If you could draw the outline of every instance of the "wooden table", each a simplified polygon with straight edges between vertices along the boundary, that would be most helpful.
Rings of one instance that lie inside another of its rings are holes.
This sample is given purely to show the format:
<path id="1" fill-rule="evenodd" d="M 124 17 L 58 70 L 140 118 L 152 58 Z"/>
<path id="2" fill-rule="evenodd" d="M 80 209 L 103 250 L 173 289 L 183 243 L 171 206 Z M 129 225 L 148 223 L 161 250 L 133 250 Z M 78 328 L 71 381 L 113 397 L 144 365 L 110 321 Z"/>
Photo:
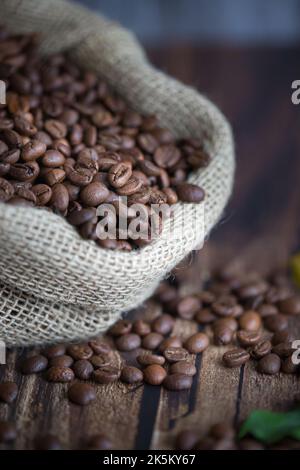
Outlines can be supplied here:
<path id="1" fill-rule="evenodd" d="M 233 124 L 236 140 L 237 164 L 236 185 L 232 199 L 223 217 L 200 255 L 194 256 L 193 283 L 200 282 L 200 272 L 217 264 L 239 258 L 249 267 L 265 270 L 286 263 L 289 254 L 300 248 L 300 108 L 291 104 L 291 82 L 299 77 L 299 49 L 236 49 L 221 47 L 197 48 L 187 44 L 150 51 L 150 56 L 156 65 L 185 82 L 194 85 L 218 104 Z M 66 398 L 67 385 L 51 384 L 36 376 L 22 377 L 16 370 L 22 351 L 10 351 L 7 366 L 0 366 L 0 380 L 16 380 L 20 388 L 18 400 L 13 406 L 0 404 L 0 419 L 16 420 L 19 428 L 19 436 L 13 448 L 31 448 L 35 436 L 48 432 L 58 434 L 66 448 L 83 448 L 86 437 L 95 433 L 104 432 L 110 436 L 116 448 L 171 448 L 175 436 L 180 429 L 191 427 L 204 434 L 213 423 L 225 419 L 239 423 L 254 408 L 285 409 L 291 406 L 294 394 L 300 390 L 299 378 L 282 374 L 272 377 L 257 374 L 251 363 L 238 369 L 225 369 L 220 361 L 224 349 L 212 346 L 196 359 L 197 372 L 190 392 L 169 392 L 158 387 L 142 386 L 137 388 L 119 383 L 108 386 L 97 386 L 97 401 L 84 409 L 71 404 Z M 177 320 L 176 332 L 184 336 L 197 330 L 197 326 Z M 290 328 L 300 337 L 300 318 L 291 320 Z M 185 264 L 190 265 L 190 258 Z"/>

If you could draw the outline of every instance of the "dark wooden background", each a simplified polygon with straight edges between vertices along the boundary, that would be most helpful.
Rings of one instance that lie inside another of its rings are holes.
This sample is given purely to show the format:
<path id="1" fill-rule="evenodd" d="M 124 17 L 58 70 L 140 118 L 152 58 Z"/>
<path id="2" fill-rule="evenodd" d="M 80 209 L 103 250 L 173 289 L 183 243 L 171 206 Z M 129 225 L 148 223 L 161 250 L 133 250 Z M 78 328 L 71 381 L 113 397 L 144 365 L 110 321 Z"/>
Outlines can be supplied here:
<path id="1" fill-rule="evenodd" d="M 210 97 L 223 111 L 232 123 L 236 140 L 237 169 L 234 193 L 221 221 L 215 229 L 202 252 L 189 258 L 184 264 L 188 267 L 194 259 L 193 273 L 194 285 L 200 284 L 201 272 L 221 263 L 242 260 L 246 266 L 265 271 L 286 263 L 290 254 L 300 248 L 300 108 L 291 104 L 291 81 L 300 78 L 300 48 L 262 48 L 256 49 L 216 47 L 195 48 L 190 44 L 180 44 L 149 51 L 151 59 L 157 66 L 186 83 L 193 85 Z M 40 376 L 23 377 L 14 369 L 23 351 L 11 351 L 8 366 L 0 366 L 0 380 L 15 379 L 20 387 L 19 400 L 12 406 L 0 404 L 0 419 L 16 420 L 19 432 L 14 448 L 32 448 L 35 436 L 48 431 L 58 435 L 66 448 L 82 448 L 87 437 L 95 433 L 104 432 L 110 436 L 116 448 L 172 448 L 177 431 L 189 426 L 204 434 L 212 424 L 223 419 L 239 423 L 254 408 L 285 409 L 291 406 L 295 393 L 300 391 L 299 378 L 281 374 L 275 377 L 258 375 L 250 363 L 239 369 L 227 370 L 221 364 L 223 348 L 212 347 L 196 359 L 197 370 L 192 389 L 186 392 L 170 392 L 150 386 L 135 388 L 120 383 L 109 386 L 97 386 L 97 400 L 85 409 L 69 403 L 66 397 L 67 386 L 48 384 Z M 184 337 L 197 330 L 197 326 L 177 320 L 176 332 Z M 300 319 L 293 319 L 289 326 L 300 339 Z M 183 269 L 182 265 L 177 271 L 179 276 Z"/>

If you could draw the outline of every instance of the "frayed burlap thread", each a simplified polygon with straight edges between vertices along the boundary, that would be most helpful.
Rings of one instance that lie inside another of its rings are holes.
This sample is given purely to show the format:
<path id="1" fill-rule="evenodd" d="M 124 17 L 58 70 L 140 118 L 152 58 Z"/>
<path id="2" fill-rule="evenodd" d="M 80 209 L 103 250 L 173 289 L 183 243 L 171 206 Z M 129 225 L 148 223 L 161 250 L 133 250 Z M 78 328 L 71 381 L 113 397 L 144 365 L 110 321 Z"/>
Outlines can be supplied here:
<path id="1" fill-rule="evenodd" d="M 162 235 L 149 246 L 130 253 L 112 251 L 99 248 L 94 242 L 82 240 L 76 231 L 63 218 L 43 210 L 0 205 L 0 338 L 10 345 L 30 345 L 79 339 L 95 335 L 103 331 L 124 312 L 140 304 L 151 295 L 160 280 L 166 276 L 174 266 L 192 250 L 199 246 L 219 219 L 231 193 L 234 170 L 234 147 L 230 126 L 222 114 L 211 102 L 191 88 L 186 86 L 156 70 L 148 63 L 143 51 L 132 34 L 123 28 L 76 5 L 59 0 L 3 0 L 0 6 L 1 22 L 14 32 L 41 31 L 41 54 L 48 54 L 67 50 L 70 57 L 83 67 L 94 71 L 110 83 L 135 109 L 146 114 L 156 114 L 162 124 L 170 128 L 176 137 L 196 137 L 202 139 L 212 158 L 210 166 L 191 175 L 189 180 L 202 186 L 206 192 L 206 198 L 203 204 L 175 204 L 174 217 L 165 224 Z"/>

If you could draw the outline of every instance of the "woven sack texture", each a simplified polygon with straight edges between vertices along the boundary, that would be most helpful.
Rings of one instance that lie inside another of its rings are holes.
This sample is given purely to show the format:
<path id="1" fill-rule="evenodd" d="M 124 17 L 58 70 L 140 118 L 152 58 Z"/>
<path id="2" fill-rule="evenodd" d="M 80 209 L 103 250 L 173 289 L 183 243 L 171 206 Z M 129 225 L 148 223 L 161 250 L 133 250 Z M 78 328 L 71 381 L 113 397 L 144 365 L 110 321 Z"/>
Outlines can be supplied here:
<path id="1" fill-rule="evenodd" d="M 150 296 L 159 283 L 181 259 L 202 243 L 220 217 L 231 193 L 234 171 L 234 149 L 231 128 L 221 112 L 208 100 L 193 89 L 186 86 L 158 71 L 149 64 L 142 49 L 132 34 L 121 27 L 76 5 L 60 0 L 2 0 L 0 5 L 1 21 L 11 32 L 41 32 L 41 53 L 46 54 L 67 51 L 72 59 L 83 67 L 94 71 L 108 82 L 132 107 L 145 114 L 156 114 L 163 125 L 170 128 L 176 137 L 195 137 L 202 139 L 212 158 L 210 166 L 191 175 L 188 181 L 202 185 L 206 192 L 206 200 L 201 204 L 175 204 L 174 217 L 165 224 L 162 235 L 146 248 L 128 253 L 101 249 L 94 242 L 82 240 L 74 228 L 62 218 L 46 211 L 0 204 L 0 338 L 10 346 L 31 345 L 86 338 L 102 332 L 124 312 L 139 305 Z"/>

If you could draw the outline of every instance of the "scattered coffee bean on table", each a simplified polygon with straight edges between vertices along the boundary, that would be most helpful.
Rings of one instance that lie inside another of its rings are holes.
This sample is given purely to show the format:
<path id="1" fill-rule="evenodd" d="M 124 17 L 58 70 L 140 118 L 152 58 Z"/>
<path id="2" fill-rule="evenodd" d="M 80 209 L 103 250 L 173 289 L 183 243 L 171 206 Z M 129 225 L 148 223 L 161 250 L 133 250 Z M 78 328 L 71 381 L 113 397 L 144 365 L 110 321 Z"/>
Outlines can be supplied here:
<path id="1" fill-rule="evenodd" d="M 189 375 L 187 375 L 179 373 L 176 373 L 169 375 L 165 378 L 163 382 L 163 386 L 169 390 L 172 390 L 177 391 L 190 389 L 192 385 L 192 377 Z"/>
<path id="2" fill-rule="evenodd" d="M 223 357 L 223 361 L 226 366 L 229 367 L 238 367 L 244 364 L 250 359 L 250 354 L 245 350 L 240 348 L 236 348 L 228 351 L 224 353 Z"/>
<path id="3" fill-rule="evenodd" d="M 152 385 L 161 385 L 163 382 L 167 374 L 166 370 L 160 365 L 156 364 L 154 364 L 147 366 L 143 371 L 144 377 L 144 381 L 149 384 Z"/>
<path id="4" fill-rule="evenodd" d="M 27 375 L 31 374 L 35 374 L 43 371 L 47 368 L 48 362 L 47 358 L 45 356 L 41 355 L 37 355 L 35 356 L 29 357 L 22 362 L 21 369 L 23 374 Z"/>
<path id="5" fill-rule="evenodd" d="M 271 353 L 264 356 L 264 357 L 259 360 L 257 370 L 262 373 L 271 375 L 276 374 L 280 371 L 281 365 L 280 357 L 273 353 Z"/>
<path id="6" fill-rule="evenodd" d="M 143 372 L 139 369 L 135 367 L 131 366 L 126 366 L 122 369 L 121 374 L 121 380 L 126 383 L 131 384 L 139 382 L 142 382 L 143 378 Z"/>
<path id="7" fill-rule="evenodd" d="M 14 402 L 18 394 L 18 387 L 16 383 L 9 381 L 4 382 L 0 383 L 0 401 L 2 401 L 9 404 Z"/>
<path id="8" fill-rule="evenodd" d="M 83 406 L 87 405 L 93 401 L 94 401 L 96 397 L 96 393 L 94 387 L 88 384 L 82 383 L 76 383 L 72 385 L 71 385 L 68 391 L 68 397 L 70 401 L 76 404 Z"/>

